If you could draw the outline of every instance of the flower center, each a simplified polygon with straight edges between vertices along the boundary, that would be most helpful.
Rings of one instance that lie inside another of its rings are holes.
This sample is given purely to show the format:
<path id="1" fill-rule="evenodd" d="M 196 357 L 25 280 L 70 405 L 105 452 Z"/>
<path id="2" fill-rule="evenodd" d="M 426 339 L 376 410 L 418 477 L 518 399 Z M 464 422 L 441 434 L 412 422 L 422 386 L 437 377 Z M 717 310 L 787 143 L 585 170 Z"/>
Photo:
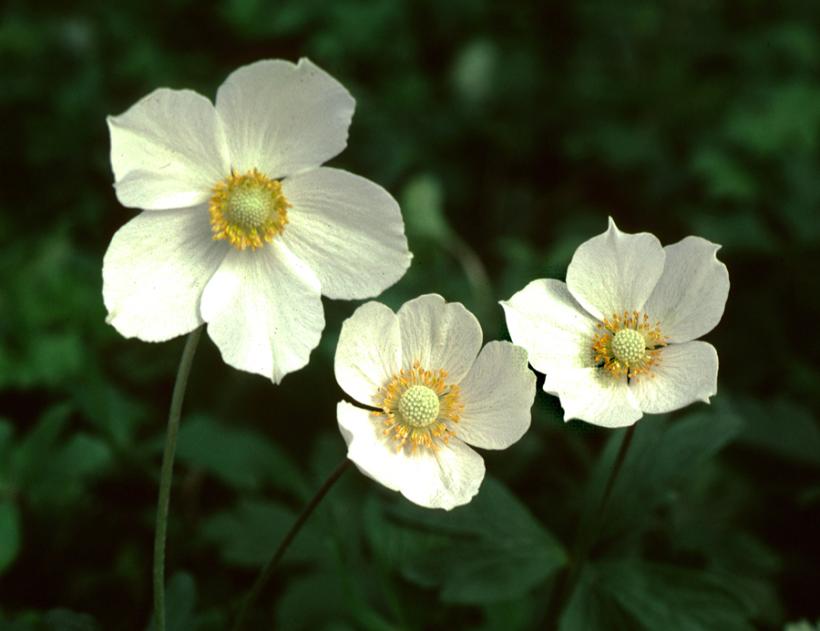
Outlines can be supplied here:
<path id="1" fill-rule="evenodd" d="M 617 331 L 611 341 L 611 347 L 613 355 L 617 360 L 626 365 L 635 365 L 644 358 L 646 345 L 646 340 L 644 336 L 639 330 L 628 328 Z"/>
<path id="2" fill-rule="evenodd" d="M 630 381 L 642 375 L 651 375 L 651 369 L 659 363 L 661 350 L 666 344 L 666 338 L 662 335 L 659 322 L 651 324 L 648 315 L 635 311 L 631 313 L 615 314 L 610 318 L 606 318 L 596 325 L 599 331 L 594 340 L 592 347 L 595 363 L 616 378 L 626 376 Z"/>
<path id="3" fill-rule="evenodd" d="M 451 425 L 458 423 L 463 409 L 458 385 L 446 383 L 447 372 L 443 370 L 432 371 L 424 369 L 417 360 L 410 370 L 401 369 L 385 386 L 379 388 L 377 395 L 381 409 L 371 413 L 382 418 L 385 426 L 384 434 L 394 441 L 397 451 L 402 451 L 406 445 L 411 453 L 421 446 L 434 451 L 438 448 L 437 441 L 447 442 L 455 433 Z"/>
<path id="4" fill-rule="evenodd" d="M 209 204 L 210 220 L 214 240 L 226 240 L 240 251 L 249 248 L 254 250 L 272 241 L 275 236 L 283 231 L 287 222 L 287 209 L 291 207 L 284 195 L 279 181 L 271 179 L 252 168 L 247 174 L 233 174 L 216 184 Z"/>
<path id="5" fill-rule="evenodd" d="M 429 426 L 437 419 L 440 408 L 440 402 L 437 394 L 429 387 L 422 385 L 412 385 L 401 396 L 398 403 L 398 410 L 406 424 L 420 428 Z"/>

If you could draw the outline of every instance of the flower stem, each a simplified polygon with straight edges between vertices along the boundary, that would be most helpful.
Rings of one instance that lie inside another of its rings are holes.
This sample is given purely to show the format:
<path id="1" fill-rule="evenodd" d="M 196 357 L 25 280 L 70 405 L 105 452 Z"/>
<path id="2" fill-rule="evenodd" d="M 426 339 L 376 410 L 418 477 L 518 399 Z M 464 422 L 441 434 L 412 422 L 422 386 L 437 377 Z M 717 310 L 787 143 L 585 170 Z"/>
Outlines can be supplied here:
<path id="1" fill-rule="evenodd" d="M 261 571 L 255 583 L 246 597 L 233 626 L 233 631 L 240 631 L 243 625 L 246 616 L 268 581 L 272 578 L 279 562 L 288 548 L 312 513 L 331 488 L 339 479 L 351 463 L 346 457 L 335 469 L 325 481 L 300 514 L 277 548 L 273 556 Z"/>
<path id="2" fill-rule="evenodd" d="M 568 573 L 564 575 L 564 580 L 559 582 L 554 591 L 547 615 L 548 629 L 557 629 L 559 625 L 560 614 L 569 603 L 580 578 L 584 566 L 589 556 L 590 551 L 598 536 L 615 482 L 622 467 L 634 435 L 635 427 L 634 424 L 626 430 L 599 504 L 598 509 L 587 522 L 579 530 L 570 558 L 570 567 Z"/>
<path id="3" fill-rule="evenodd" d="M 154 631 L 165 631 L 165 549 L 167 525 L 175 453 L 182 406 L 193 359 L 202 331 L 202 326 L 189 333 L 181 358 L 173 391 L 169 415 L 161 470 L 155 529 L 153 573 L 154 601 Z"/>
<path id="4" fill-rule="evenodd" d="M 468 283 L 481 312 L 479 319 L 483 324 L 495 317 L 494 314 L 495 300 L 489 275 L 483 262 L 474 249 L 457 233 L 453 232 L 448 238 L 448 246 L 451 253 L 462 268 Z"/>

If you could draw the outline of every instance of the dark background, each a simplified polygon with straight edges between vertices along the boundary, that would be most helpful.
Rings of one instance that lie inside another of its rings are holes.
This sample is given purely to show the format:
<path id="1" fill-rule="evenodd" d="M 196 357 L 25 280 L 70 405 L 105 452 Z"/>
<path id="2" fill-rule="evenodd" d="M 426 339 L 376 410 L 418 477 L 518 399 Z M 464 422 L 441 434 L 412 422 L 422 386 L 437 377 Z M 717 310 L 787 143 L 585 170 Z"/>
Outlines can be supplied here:
<path id="1" fill-rule="evenodd" d="M 182 340 L 157 345 L 122 339 L 103 320 L 101 260 L 113 233 L 134 214 L 114 198 L 105 115 L 120 113 L 157 86 L 195 89 L 211 98 L 230 70 L 261 58 L 310 59 L 339 79 L 358 99 L 348 149 L 331 163 L 383 184 L 401 202 L 414 261 L 409 273 L 380 299 L 395 308 L 411 297 L 434 290 L 478 314 L 487 340 L 507 337 L 498 303 L 537 277 L 562 278 L 575 247 L 605 229 L 608 214 L 627 232 L 650 231 L 668 244 L 694 233 L 719 243 L 733 283 L 723 321 L 706 339 L 719 349 L 719 396 L 670 416 L 641 419 L 584 578 L 562 620 L 562 629 L 780 629 L 788 622 L 820 619 L 820 456 L 818 343 L 820 236 L 820 3 L 807 1 L 549 2 L 308 0 L 278 3 L 257 0 L 126 2 L 4 2 L 0 22 L 0 106 L 3 120 L 0 168 L 0 629 L 146 629 L 151 610 L 151 547 L 156 489 L 164 425 Z M 583 515 L 591 513 L 622 434 L 562 420 L 557 400 L 538 391 L 529 435 L 506 452 L 486 454 L 489 476 L 475 502 L 451 513 L 418 509 L 355 472 L 348 473 L 300 536 L 254 614 L 252 629 L 477 629 L 492 631 L 540 628 L 555 578 L 562 572 Z M 181 434 L 169 532 L 169 629 L 225 629 L 239 599 L 304 502 L 345 454 L 335 421 L 335 403 L 344 396 L 333 379 L 332 360 L 340 325 L 356 304 L 325 301 L 327 329 L 308 366 L 277 386 L 225 366 L 206 337 L 195 362 Z"/>

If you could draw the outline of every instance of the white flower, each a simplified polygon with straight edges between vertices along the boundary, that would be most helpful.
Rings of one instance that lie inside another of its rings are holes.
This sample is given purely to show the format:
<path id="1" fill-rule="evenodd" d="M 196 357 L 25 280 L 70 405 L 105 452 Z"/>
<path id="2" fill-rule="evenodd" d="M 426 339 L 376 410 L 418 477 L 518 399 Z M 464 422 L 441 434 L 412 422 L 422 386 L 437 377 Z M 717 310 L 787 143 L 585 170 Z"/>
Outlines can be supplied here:
<path id="1" fill-rule="evenodd" d="M 467 444 L 487 449 L 503 449 L 518 441 L 530 426 L 530 411 L 535 395 L 535 375 L 528 369 L 526 351 L 508 342 L 490 342 L 480 351 L 483 335 L 477 319 L 460 303 L 446 303 L 440 295 L 424 295 L 404 304 L 397 314 L 377 301 L 363 304 L 343 325 L 336 353 L 335 370 L 337 381 L 347 393 L 371 411 L 341 401 L 336 409 L 339 426 L 348 447 L 348 456 L 363 473 L 391 489 L 400 491 L 409 500 L 425 507 L 450 509 L 468 502 L 477 493 L 485 472 L 483 459 Z"/>
<path id="2" fill-rule="evenodd" d="M 159 342 L 187 333 L 203 323 L 228 365 L 266 376 L 278 383 L 284 375 L 305 366 L 325 324 L 320 294 L 333 298 L 355 299 L 375 296 L 402 277 L 410 261 L 400 209 L 390 194 L 376 184 L 346 171 L 319 166 L 345 148 L 355 101 L 341 84 L 304 58 L 298 64 L 277 60 L 259 61 L 234 71 L 218 89 L 215 105 L 194 91 L 157 89 L 121 115 L 108 118 L 116 193 L 122 205 L 145 210 L 115 233 L 103 263 L 103 293 L 109 321 L 123 336 Z"/>
<path id="3" fill-rule="evenodd" d="M 676 410 L 698 400 L 706 402 L 717 392 L 718 357 L 713 345 L 695 340 L 715 327 L 722 315 L 729 290 L 728 271 L 715 255 L 720 246 L 693 235 L 664 248 L 652 233 L 623 234 L 610 218 L 608 231 L 580 245 L 568 267 L 566 283 L 550 279 L 534 280 L 503 304 L 512 341 L 527 349 L 532 367 L 545 374 L 544 391 L 559 396 L 567 420 L 575 418 L 606 427 L 632 426 L 644 413 L 661 413 Z"/>

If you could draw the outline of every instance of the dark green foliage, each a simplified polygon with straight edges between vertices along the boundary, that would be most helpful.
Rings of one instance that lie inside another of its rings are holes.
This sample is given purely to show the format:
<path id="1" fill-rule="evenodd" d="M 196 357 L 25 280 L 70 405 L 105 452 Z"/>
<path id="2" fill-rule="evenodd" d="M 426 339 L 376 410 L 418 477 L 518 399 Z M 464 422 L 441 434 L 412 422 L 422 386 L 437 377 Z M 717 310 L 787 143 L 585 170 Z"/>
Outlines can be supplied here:
<path id="1" fill-rule="evenodd" d="M 19 551 L 20 545 L 20 517 L 18 508 L 13 502 L 6 500 L 0 503 L 0 542 L 2 542 L 2 548 L 0 548 L 0 572 L 4 571 L 15 559 Z"/>
<path id="2" fill-rule="evenodd" d="M 506 337 L 499 301 L 538 277 L 562 278 L 577 244 L 604 230 L 608 214 L 626 231 L 651 231 L 668 244 L 695 232 L 720 244 L 733 284 L 724 320 L 707 338 L 720 351 L 720 390 L 711 405 L 642 420 L 574 597 L 561 618 L 562 631 L 607 629 L 781 629 L 789 621 L 820 619 L 820 426 L 820 362 L 816 331 L 820 316 L 820 4 L 807 0 L 656 3 L 638 1 L 530 2 L 391 0 L 165 2 L 8 2 L 0 10 L 0 108 L 3 114 L 0 208 L 0 627 L 4 631 L 147 629 L 151 608 L 151 542 L 160 454 L 180 340 L 157 345 L 122 339 L 106 323 L 101 294 L 101 260 L 113 233 L 134 214 L 114 199 L 104 116 L 121 112 L 157 86 L 193 88 L 211 97 L 229 71 L 259 58 L 308 56 L 348 86 L 358 101 L 348 149 L 331 163 L 385 185 L 402 204 L 413 261 L 408 275 L 380 299 L 392 306 L 431 290 L 465 303 L 480 318 L 487 340 Z M 485 453 L 489 475 L 473 504 L 450 512 L 421 511 L 353 470 L 335 487 L 295 542 L 248 627 L 323 630 L 466 629 L 520 631 L 543 628 L 552 589 L 568 565 L 577 531 L 595 512 L 622 434 L 562 421 L 555 398 L 538 393 L 531 432 L 509 451 Z M 335 422 L 335 404 L 343 396 L 333 377 L 333 355 L 340 325 L 356 304 L 325 300 L 327 328 L 309 366 L 277 386 L 227 367 L 205 337 L 194 366 L 182 425 L 169 528 L 168 629 L 206 631 L 227 629 L 239 601 L 299 510 L 345 453 Z"/>
<path id="3" fill-rule="evenodd" d="M 748 498 L 735 496 L 731 472 L 721 471 L 713 456 L 741 432 L 740 419 L 728 408 L 716 405 L 711 411 L 691 413 L 672 422 L 661 417 L 645 419 L 639 425 L 611 497 L 590 566 L 562 620 L 562 629 L 612 629 L 612 615 L 627 629 L 639 625 L 647 629 L 754 629 L 756 620 L 772 621 L 782 614 L 772 589 L 772 577 L 780 567 L 771 550 L 730 518 Z M 613 436 L 592 476 L 586 503 L 586 519 L 600 504 L 600 494 L 620 440 Z"/>
<path id="4" fill-rule="evenodd" d="M 422 586 L 438 588 L 442 602 L 478 605 L 494 603 L 523 595 L 542 583 L 565 563 L 566 555 L 561 546 L 508 490 L 491 478 L 487 477 L 478 496 L 469 504 L 447 513 L 425 510 L 401 501 L 383 515 L 375 503 L 365 512 L 365 527 L 374 552 L 389 566 L 397 567 L 407 579 Z"/>
<path id="5" fill-rule="evenodd" d="M 221 424 L 205 416 L 194 416 L 187 421 L 180 431 L 177 453 L 180 460 L 192 467 L 204 470 L 235 489 L 257 491 L 265 484 L 303 499 L 310 494 L 309 487 L 299 469 L 279 447 L 251 431 L 233 428 L 226 424 Z"/>
<path id="6" fill-rule="evenodd" d="M 713 629 L 725 629 L 729 631 L 751 631 L 755 627 L 744 620 L 754 614 L 754 603 L 750 603 L 741 589 L 731 583 L 728 577 L 701 571 L 697 572 L 670 566 L 629 560 L 592 566 L 562 619 L 561 631 L 584 629 L 642 628 L 647 630 L 664 629 L 671 631 L 707 631 Z"/>
<path id="7" fill-rule="evenodd" d="M 215 514 L 202 522 L 201 537 L 218 549 L 224 563 L 228 565 L 258 569 L 272 556 L 279 542 L 284 536 L 296 517 L 296 512 L 274 502 L 265 501 L 245 500 L 232 509 Z M 316 545 L 316 529 L 309 525 L 290 550 L 288 557 L 292 560 L 314 560 L 321 552 L 321 547 Z"/>

